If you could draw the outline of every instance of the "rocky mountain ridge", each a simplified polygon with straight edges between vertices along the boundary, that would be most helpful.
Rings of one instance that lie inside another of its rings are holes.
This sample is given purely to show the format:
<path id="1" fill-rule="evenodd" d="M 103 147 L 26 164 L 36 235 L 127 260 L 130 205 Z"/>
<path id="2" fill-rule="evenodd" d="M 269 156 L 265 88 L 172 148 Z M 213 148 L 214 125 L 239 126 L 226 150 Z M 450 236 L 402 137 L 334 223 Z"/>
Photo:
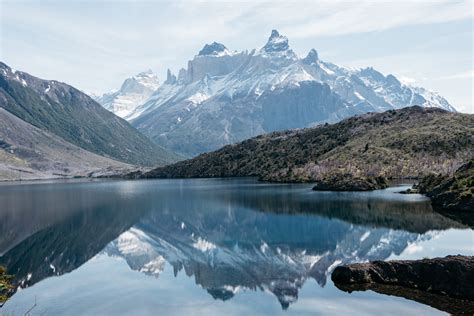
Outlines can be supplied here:
<path id="1" fill-rule="evenodd" d="M 21 120 L 39 129 L 56 136 L 73 145 L 100 156 L 130 164 L 141 165 L 162 165 L 177 159 L 176 155 L 153 143 L 134 128 L 126 121 L 106 110 L 87 95 L 76 89 L 64 83 L 53 80 L 44 80 L 33 76 L 25 72 L 17 71 L 0 62 L 0 107 Z M 8 133 L 5 125 L 1 124 L 2 133 Z"/>
<path id="2" fill-rule="evenodd" d="M 120 117 L 125 118 L 133 112 L 137 107 L 145 102 L 159 86 L 159 81 L 157 76 L 150 70 L 143 72 L 125 80 L 119 90 L 110 92 L 100 96 L 96 96 L 93 98 L 105 108 Z"/>
<path id="3" fill-rule="evenodd" d="M 456 110 L 442 96 L 422 88 L 406 85 L 392 75 L 385 76 L 373 68 L 351 69 L 322 60 L 315 49 L 311 49 L 304 58 L 300 58 L 290 47 L 288 38 L 273 30 L 267 42 L 259 49 L 238 52 L 228 49 L 225 45 L 215 42 L 208 44 L 176 75 L 169 70 L 166 81 L 144 102 L 126 117 L 134 126 L 157 143 L 185 155 L 190 156 L 214 150 L 226 145 L 269 132 L 308 127 L 327 122 L 333 123 L 350 116 L 370 112 L 378 112 L 410 106 L 437 107 L 452 111 Z"/>

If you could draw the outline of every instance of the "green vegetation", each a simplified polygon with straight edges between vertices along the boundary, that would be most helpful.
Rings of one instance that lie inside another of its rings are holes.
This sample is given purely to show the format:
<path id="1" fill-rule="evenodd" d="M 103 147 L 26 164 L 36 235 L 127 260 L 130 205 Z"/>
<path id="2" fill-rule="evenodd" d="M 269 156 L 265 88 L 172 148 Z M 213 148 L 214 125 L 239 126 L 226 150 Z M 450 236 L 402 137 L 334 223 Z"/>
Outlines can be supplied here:
<path id="1" fill-rule="evenodd" d="M 439 174 L 439 175 L 430 174 L 426 176 L 416 185 L 413 187 L 420 193 L 425 194 L 430 197 L 435 208 L 439 208 L 445 210 L 449 210 L 474 211 L 474 160 L 471 160 L 460 167 L 452 176 Z"/>
<path id="2" fill-rule="evenodd" d="M 140 133 L 127 122 L 106 110 L 84 93 L 66 84 L 55 81 L 42 80 L 24 73 L 17 72 L 15 76 L 21 76 L 23 83 L 9 75 L 12 69 L 0 62 L 0 67 L 6 75 L 0 75 L 0 106 L 21 119 L 39 128 L 50 132 L 84 149 L 106 157 L 137 165 L 161 165 L 179 160 L 177 156 L 155 144 Z"/>
<path id="3" fill-rule="evenodd" d="M 431 172 L 446 174 L 451 174 L 465 161 L 474 156 L 474 115 L 448 112 L 437 108 L 423 108 L 415 106 L 381 113 L 371 113 L 346 119 L 336 124 L 326 124 L 312 128 L 293 131 L 277 132 L 256 137 L 234 145 L 226 146 L 215 152 L 203 154 L 195 158 L 164 167 L 155 169 L 141 176 L 167 178 L 256 176 L 265 181 L 286 182 L 296 182 L 315 181 L 339 174 L 349 174 L 355 177 L 418 178 Z"/>
<path id="4" fill-rule="evenodd" d="M 0 267 L 0 306 L 2 306 L 7 300 L 12 292 L 13 288 L 12 284 L 11 283 L 13 276 L 7 274 L 6 269 L 5 267 L 1 266 Z"/>
<path id="5" fill-rule="evenodd" d="M 369 191 L 387 188 L 388 187 L 388 183 L 384 177 L 355 177 L 350 174 L 336 174 L 338 175 L 329 176 L 321 180 L 316 181 L 316 184 L 313 188 L 313 190 L 318 191 Z"/>

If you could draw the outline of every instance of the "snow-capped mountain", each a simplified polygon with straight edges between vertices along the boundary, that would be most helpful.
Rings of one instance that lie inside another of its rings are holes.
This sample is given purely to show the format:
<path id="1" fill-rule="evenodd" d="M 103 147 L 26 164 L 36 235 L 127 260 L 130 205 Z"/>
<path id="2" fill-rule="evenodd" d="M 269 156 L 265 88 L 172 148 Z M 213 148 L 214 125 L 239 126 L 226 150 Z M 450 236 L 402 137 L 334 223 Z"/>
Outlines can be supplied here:
<path id="1" fill-rule="evenodd" d="M 158 77 L 150 70 L 143 72 L 125 80 L 119 90 L 107 93 L 101 96 L 97 96 L 91 95 L 94 99 L 102 105 L 108 110 L 121 117 L 125 118 L 137 108 L 140 105 L 144 103 L 152 94 L 152 93 L 158 89 L 159 85 Z"/>
<path id="2" fill-rule="evenodd" d="M 430 107 L 440 107 L 450 111 L 456 111 L 443 97 L 431 91 L 403 84 L 393 75 L 384 75 L 372 68 L 352 69 L 338 66 L 320 59 L 316 50 L 312 48 L 305 58 L 299 58 L 290 47 L 286 37 L 273 30 L 266 44 L 259 49 L 239 52 L 232 51 L 220 43 L 207 44 L 188 64 L 187 69 L 181 69 L 177 76 L 168 71 L 167 80 L 142 104 L 138 106 L 126 117 L 135 127 L 158 143 L 186 155 L 193 155 L 217 149 L 222 146 L 261 134 L 279 130 L 307 127 L 326 122 L 335 122 L 349 116 L 371 111 L 382 111 L 415 105 Z"/>

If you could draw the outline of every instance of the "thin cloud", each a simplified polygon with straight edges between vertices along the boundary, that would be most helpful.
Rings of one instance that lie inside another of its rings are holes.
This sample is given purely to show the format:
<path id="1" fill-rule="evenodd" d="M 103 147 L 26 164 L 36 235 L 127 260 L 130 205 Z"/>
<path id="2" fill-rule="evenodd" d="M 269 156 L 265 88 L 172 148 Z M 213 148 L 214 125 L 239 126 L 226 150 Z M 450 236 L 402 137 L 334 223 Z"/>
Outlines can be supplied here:
<path id="1" fill-rule="evenodd" d="M 417 79 L 417 83 L 426 84 L 422 77 L 456 79 L 458 88 L 449 86 L 450 82 L 442 86 L 442 94 L 450 98 L 445 92 L 453 91 L 452 98 L 458 98 L 457 103 L 469 104 L 466 96 L 459 94 L 459 84 L 472 79 L 472 70 L 468 77 L 456 71 L 471 68 L 472 58 L 466 62 L 465 35 L 460 34 L 458 43 L 464 43 L 456 52 L 456 57 L 452 51 L 441 52 L 436 50 L 441 43 L 451 43 L 441 36 L 452 38 L 452 32 L 445 33 L 439 32 L 408 44 L 402 33 L 417 29 L 416 25 L 462 21 L 473 17 L 472 1 L 441 0 L 435 1 L 273 1 L 150 1 L 145 0 L 137 1 L 10 1 L 0 0 L 1 22 L 0 59 L 14 67 L 41 77 L 67 82 L 83 90 L 104 92 L 118 87 L 125 78 L 150 67 L 163 79 L 167 68 L 177 71 L 207 43 L 214 41 L 222 42 L 232 50 L 242 50 L 260 47 L 265 44 L 271 29 L 275 28 L 290 38 L 290 44 L 298 53 L 305 54 L 310 47 L 319 48 L 321 41 L 348 34 L 364 36 L 368 32 L 383 32 L 389 29 L 399 33 L 392 52 L 374 52 L 370 45 L 378 45 L 372 41 L 354 48 L 359 54 L 352 54 L 347 43 L 333 41 L 320 50 L 321 58 L 348 66 L 373 66 L 385 73 L 401 74 Z M 426 49 L 418 48 L 417 52 L 430 52 L 424 55 L 414 55 L 414 47 L 427 44 Z M 458 32 L 472 34 L 472 27 L 463 26 Z M 429 72 L 434 62 L 439 62 L 437 73 Z M 337 52 L 335 60 L 330 55 L 330 51 Z M 399 31 L 403 26 L 409 29 Z M 454 60 L 454 65 L 447 64 Z"/>
<path id="2" fill-rule="evenodd" d="M 330 36 L 380 31 L 406 26 L 446 22 L 464 19 L 473 17 L 473 3 L 469 1 L 438 0 L 430 1 L 350 1 L 329 1 L 289 1 L 259 2 L 253 3 L 246 1 L 237 2 L 239 8 L 243 8 L 246 12 L 245 16 L 240 16 L 238 21 L 232 21 L 244 26 L 254 24 L 273 24 L 292 38 L 308 38 L 318 36 Z M 196 6 L 196 2 L 191 3 L 190 7 Z M 214 7 L 219 5 L 213 2 Z M 202 2 L 197 2 L 200 6 Z"/>
<path id="3" fill-rule="evenodd" d="M 437 78 L 437 80 L 442 80 L 461 79 L 472 79 L 474 76 L 474 69 L 472 69 L 470 70 L 450 75 L 444 76 Z"/>

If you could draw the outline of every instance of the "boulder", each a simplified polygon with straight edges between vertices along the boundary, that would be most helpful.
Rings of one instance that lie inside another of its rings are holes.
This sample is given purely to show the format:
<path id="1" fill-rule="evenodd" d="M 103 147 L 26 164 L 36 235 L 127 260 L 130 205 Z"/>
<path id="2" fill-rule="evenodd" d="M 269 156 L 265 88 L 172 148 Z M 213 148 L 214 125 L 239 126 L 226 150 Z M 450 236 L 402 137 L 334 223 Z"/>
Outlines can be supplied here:
<path id="1" fill-rule="evenodd" d="M 368 263 L 359 263 L 342 266 L 337 267 L 333 272 L 331 277 L 336 285 L 367 284 L 375 283 L 380 284 L 401 286 L 452 297 L 474 301 L 474 257 L 470 256 L 455 255 L 442 258 L 415 260 L 385 261 L 375 261 Z"/>
<path id="2" fill-rule="evenodd" d="M 383 294 L 398 296 L 413 300 L 453 314 L 471 314 L 474 309 L 474 257 L 457 255 L 441 258 L 414 260 L 386 261 L 375 261 L 368 263 L 358 263 L 337 267 L 333 272 L 331 278 L 335 285 L 340 289 L 347 292 L 371 290 Z"/>

